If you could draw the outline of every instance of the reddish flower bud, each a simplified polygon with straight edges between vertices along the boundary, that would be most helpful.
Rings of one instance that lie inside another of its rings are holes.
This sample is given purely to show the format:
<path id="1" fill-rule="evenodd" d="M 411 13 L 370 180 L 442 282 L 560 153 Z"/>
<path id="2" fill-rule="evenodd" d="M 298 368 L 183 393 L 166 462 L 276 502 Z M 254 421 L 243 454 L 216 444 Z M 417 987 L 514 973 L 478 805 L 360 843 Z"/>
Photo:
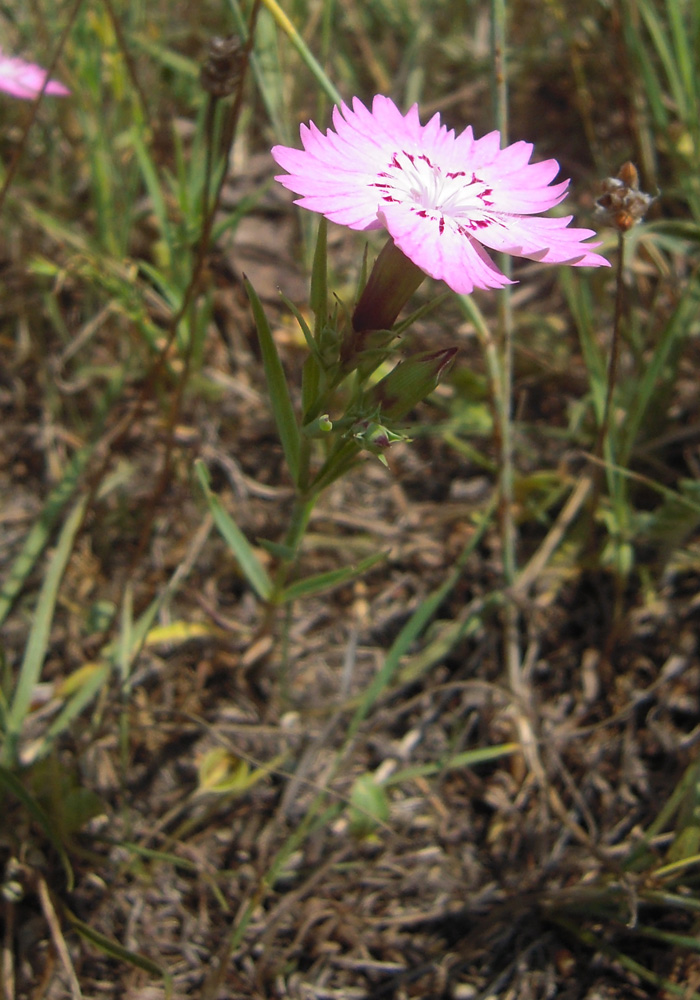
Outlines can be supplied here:
<path id="1" fill-rule="evenodd" d="M 427 275 L 401 252 L 390 238 L 376 260 L 352 317 L 352 327 L 358 333 L 371 330 L 387 330 L 392 327 L 401 310 Z"/>

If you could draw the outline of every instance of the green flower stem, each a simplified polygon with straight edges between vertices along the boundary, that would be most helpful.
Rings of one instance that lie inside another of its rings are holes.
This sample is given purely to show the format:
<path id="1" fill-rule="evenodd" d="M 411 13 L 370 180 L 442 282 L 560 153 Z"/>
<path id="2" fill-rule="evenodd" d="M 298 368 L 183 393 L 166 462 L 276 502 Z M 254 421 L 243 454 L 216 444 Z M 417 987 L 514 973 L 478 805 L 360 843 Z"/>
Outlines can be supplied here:
<path id="1" fill-rule="evenodd" d="M 284 547 L 289 553 L 287 557 L 283 559 L 278 567 L 273 580 L 273 586 L 269 604 L 271 608 L 280 603 L 280 596 L 285 588 L 289 575 L 296 563 L 299 549 L 303 540 L 309 521 L 320 493 L 298 494 L 295 500 L 289 525 L 284 542 Z"/>
<path id="2" fill-rule="evenodd" d="M 299 550 L 316 503 L 325 489 L 348 471 L 355 462 L 361 449 L 360 444 L 353 439 L 342 439 L 337 442 L 318 474 L 305 491 L 297 493 L 289 525 L 283 544 L 289 555 L 281 562 L 273 581 L 273 588 L 270 600 L 272 606 L 278 603 L 282 592 L 286 587 L 289 575 L 296 563 Z M 304 481 L 308 482 L 309 476 L 310 442 L 302 436 L 302 458 L 306 464 L 303 468 Z"/>
<path id="3" fill-rule="evenodd" d="M 299 496 L 303 496 L 307 492 L 309 483 L 311 452 L 311 440 L 306 436 L 301 434 L 299 438 L 299 463 L 298 482 Z"/>
<path id="4" fill-rule="evenodd" d="M 297 553 L 302 541 L 319 494 L 315 493 L 310 495 L 302 495 L 298 496 L 293 509 L 290 523 L 285 540 L 285 544 L 296 557 Z"/>
<path id="5" fill-rule="evenodd" d="M 361 449 L 359 443 L 353 439 L 343 439 L 336 444 L 328 458 L 314 480 L 312 486 L 314 493 L 318 495 L 350 469 L 354 463 Z"/>

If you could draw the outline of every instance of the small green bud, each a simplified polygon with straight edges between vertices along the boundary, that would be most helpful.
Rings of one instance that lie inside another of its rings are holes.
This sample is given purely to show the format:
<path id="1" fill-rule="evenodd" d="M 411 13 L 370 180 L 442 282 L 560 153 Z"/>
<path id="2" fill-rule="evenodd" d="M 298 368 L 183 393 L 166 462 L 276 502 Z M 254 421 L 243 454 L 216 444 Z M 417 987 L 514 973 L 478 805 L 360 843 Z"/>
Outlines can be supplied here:
<path id="1" fill-rule="evenodd" d="M 317 437 L 321 435 L 329 433 L 333 428 L 333 424 L 327 413 L 321 415 L 309 423 L 304 425 L 302 429 L 304 434 L 309 437 Z"/>
<path id="2" fill-rule="evenodd" d="M 406 442 L 410 440 L 407 435 L 393 431 L 377 421 L 366 420 L 359 423 L 353 430 L 353 435 L 362 445 L 368 451 L 375 455 L 386 465 L 386 461 L 383 452 L 393 444 L 399 442 Z"/>
<path id="3" fill-rule="evenodd" d="M 415 355 L 400 363 L 367 393 L 369 405 L 379 407 L 382 417 L 393 420 L 402 418 L 419 402 L 426 398 L 436 387 L 451 365 L 458 350 L 453 347 L 441 350 L 424 352 Z"/>

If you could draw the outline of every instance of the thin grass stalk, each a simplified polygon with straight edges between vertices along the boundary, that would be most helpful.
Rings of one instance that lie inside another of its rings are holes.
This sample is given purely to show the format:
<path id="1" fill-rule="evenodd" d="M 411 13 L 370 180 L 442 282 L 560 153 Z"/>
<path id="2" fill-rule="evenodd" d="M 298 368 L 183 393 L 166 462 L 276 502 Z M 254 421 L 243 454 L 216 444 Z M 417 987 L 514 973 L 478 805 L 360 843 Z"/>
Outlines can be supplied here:
<path id="1" fill-rule="evenodd" d="M 140 80 L 134 59 L 119 18 L 114 8 L 112 0 L 103 0 L 110 22 L 125 62 L 128 74 L 137 96 L 144 122 L 151 124 L 152 119 L 148 100 Z"/>
<path id="2" fill-rule="evenodd" d="M 606 383 L 606 393 L 603 412 L 595 447 L 594 454 L 596 458 L 603 459 L 605 453 L 609 462 L 615 464 L 614 436 L 610 433 L 610 424 L 619 363 L 621 339 L 620 330 L 623 310 L 624 288 L 623 280 L 625 261 L 625 242 L 624 233 L 618 232 L 618 257 L 616 273 L 616 294 L 614 316 Z"/>
<path id="3" fill-rule="evenodd" d="M 512 418 L 513 368 L 513 324 L 512 305 L 509 288 L 505 287 L 498 294 L 498 311 L 500 348 L 499 357 L 500 377 L 495 384 L 498 392 L 496 403 L 500 453 L 499 509 L 504 583 L 507 590 L 513 587 L 517 574 L 517 533 L 513 513 L 513 500 L 514 488 Z M 493 73 L 492 92 L 496 128 L 500 131 L 502 146 L 508 143 L 508 104 L 506 46 L 507 33 L 506 0 L 491 0 L 491 40 Z M 520 698 L 522 688 L 519 634 L 519 616 L 517 606 L 510 600 L 505 604 L 503 615 L 504 660 L 511 690 Z M 510 257 L 504 257 L 499 263 L 508 278 L 511 273 Z"/>
<path id="4" fill-rule="evenodd" d="M 613 412 L 621 345 L 621 326 L 624 301 L 625 233 L 619 230 L 616 276 L 616 292 L 613 324 L 607 370 L 604 406 L 594 450 L 596 464 L 593 474 L 593 487 L 590 503 L 591 532 L 595 525 L 595 516 L 602 489 L 603 475 L 607 472 L 609 494 L 613 508 L 619 510 L 619 502 L 624 494 L 624 480 L 620 479 L 616 455 L 617 451 Z M 624 575 L 616 570 L 615 575 L 615 594 L 613 614 L 613 621 L 619 621 L 622 614 L 622 598 L 624 586 Z M 616 634 L 614 629 L 610 637 Z"/>
<path id="5" fill-rule="evenodd" d="M 300 35 L 292 22 L 276 0 L 261 0 L 279 28 L 284 33 L 295 48 L 321 88 L 330 99 L 334 105 L 340 105 L 342 101 L 342 96 L 332 83 Z"/>
<path id="6" fill-rule="evenodd" d="M 34 619 L 29 635 L 15 690 L 7 718 L 4 745 L 0 751 L 0 761 L 9 768 L 17 766 L 19 759 L 19 743 L 25 719 L 30 709 L 31 701 L 42 671 L 58 596 L 58 590 L 87 510 L 88 500 L 84 495 L 76 503 L 66 519 L 62 529 L 55 549 L 45 573 L 42 587 L 34 611 Z"/>

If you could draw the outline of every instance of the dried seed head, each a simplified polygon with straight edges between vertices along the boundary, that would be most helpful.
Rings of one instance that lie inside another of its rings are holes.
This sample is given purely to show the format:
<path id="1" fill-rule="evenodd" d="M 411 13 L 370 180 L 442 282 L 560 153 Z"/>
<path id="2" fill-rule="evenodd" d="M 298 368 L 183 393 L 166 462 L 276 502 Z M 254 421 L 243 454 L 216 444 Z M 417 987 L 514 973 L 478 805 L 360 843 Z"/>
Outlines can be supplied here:
<path id="1" fill-rule="evenodd" d="M 597 215 L 620 232 L 627 232 L 642 220 L 655 198 L 640 190 L 638 172 L 634 164 L 627 160 L 621 167 L 617 176 L 604 179 L 601 186 L 602 194 L 596 203 Z"/>
<path id="2" fill-rule="evenodd" d="M 232 94 L 241 79 L 245 67 L 244 49 L 239 37 L 234 35 L 227 38 L 214 37 L 210 40 L 208 48 L 207 59 L 201 70 L 200 79 L 203 89 L 216 98 L 222 98 Z"/>

